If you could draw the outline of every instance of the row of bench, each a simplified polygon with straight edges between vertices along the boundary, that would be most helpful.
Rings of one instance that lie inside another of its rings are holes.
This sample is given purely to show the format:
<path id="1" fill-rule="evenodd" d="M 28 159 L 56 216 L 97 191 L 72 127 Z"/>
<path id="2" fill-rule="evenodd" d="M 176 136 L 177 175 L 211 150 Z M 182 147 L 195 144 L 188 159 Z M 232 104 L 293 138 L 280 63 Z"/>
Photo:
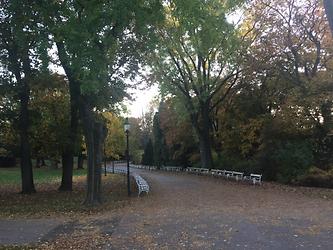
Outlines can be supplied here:
<path id="1" fill-rule="evenodd" d="M 249 176 L 245 176 L 243 172 L 224 170 L 216 169 L 212 169 L 210 170 L 206 168 L 188 168 L 176 167 L 168 166 L 167 166 L 160 167 L 160 170 L 175 172 L 179 172 L 183 171 L 200 175 L 219 176 L 224 177 L 228 179 L 234 179 L 237 181 L 241 180 L 245 181 L 249 181 L 253 183 L 254 185 L 258 183 L 259 184 L 263 183 L 262 182 L 262 175 L 260 174 L 254 174 L 252 172 Z M 133 166 L 140 169 L 155 170 L 158 168 L 154 166 L 134 165 Z"/>
<path id="2" fill-rule="evenodd" d="M 133 176 L 136 182 L 138 189 L 138 198 L 142 192 L 146 192 L 148 195 L 149 190 L 149 186 L 147 182 L 141 176 L 137 174 L 133 175 Z M 127 174 L 127 170 L 126 169 L 122 169 L 116 168 L 114 170 L 115 173 L 120 174 Z"/>

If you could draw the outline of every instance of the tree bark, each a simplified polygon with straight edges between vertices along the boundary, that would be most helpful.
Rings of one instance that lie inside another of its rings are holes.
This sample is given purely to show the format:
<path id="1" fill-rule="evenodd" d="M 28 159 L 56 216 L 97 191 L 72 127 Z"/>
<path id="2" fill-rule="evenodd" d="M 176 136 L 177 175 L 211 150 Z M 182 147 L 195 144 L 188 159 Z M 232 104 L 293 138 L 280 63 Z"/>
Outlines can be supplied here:
<path id="1" fill-rule="evenodd" d="M 28 106 L 30 94 L 30 90 L 28 86 L 27 79 L 23 79 L 22 84 L 20 96 L 20 112 L 19 116 L 20 128 L 20 146 L 21 168 L 22 190 L 22 194 L 28 194 L 35 193 L 36 191 L 34 186 L 33 177 L 32 165 L 31 158 L 31 152 L 30 148 L 28 131 L 29 129 L 29 115 Z"/>
<path id="2" fill-rule="evenodd" d="M 77 169 L 83 169 L 83 161 L 84 161 L 82 152 L 81 149 L 78 155 Z"/>
<path id="3" fill-rule="evenodd" d="M 37 157 L 36 162 L 36 168 L 40 168 L 41 166 L 41 158 L 39 157 Z"/>
<path id="4" fill-rule="evenodd" d="M 106 127 L 101 121 L 97 121 L 91 107 L 87 103 L 82 100 L 80 103 L 80 114 L 83 125 L 83 129 L 85 137 L 87 148 L 87 193 L 86 198 L 84 204 L 88 206 L 93 206 L 98 205 L 102 202 L 101 197 L 101 169 L 103 161 L 103 143 L 106 137 L 107 132 Z"/>
<path id="5" fill-rule="evenodd" d="M 95 170 L 94 177 L 95 181 L 94 182 L 95 186 L 94 188 L 95 196 L 99 203 L 103 202 L 102 201 L 101 196 L 101 174 L 103 159 L 103 142 L 105 138 L 104 128 L 102 122 L 95 122 L 94 131 L 94 143 L 95 163 Z"/>
<path id="6" fill-rule="evenodd" d="M 209 113 L 209 105 L 207 104 L 203 104 L 201 105 L 200 114 L 200 120 L 196 126 L 196 130 L 199 140 L 200 157 L 201 161 L 201 167 L 211 169 L 213 166 L 212 154 L 211 149 L 210 126 L 211 128 Z"/>
<path id="7" fill-rule="evenodd" d="M 73 153 L 71 152 L 64 152 L 62 155 L 62 179 L 61 186 L 57 189 L 60 191 L 72 191 L 72 186 L 73 168 Z"/>
<path id="8" fill-rule="evenodd" d="M 324 5 L 326 14 L 330 27 L 332 34 L 333 36 L 333 1 L 331 0 L 324 0 Z"/>
<path id="9" fill-rule="evenodd" d="M 62 157 L 63 161 L 62 170 L 62 181 L 60 186 L 58 190 L 61 191 L 72 191 L 73 168 L 74 164 L 74 154 L 77 140 L 78 120 L 79 119 L 78 114 L 78 100 L 80 92 L 79 88 L 79 84 L 75 81 L 71 80 L 69 84 L 70 86 L 70 125 L 68 137 L 66 141 L 66 145 Z"/>
<path id="10" fill-rule="evenodd" d="M 95 205 L 99 203 L 98 199 L 95 196 L 95 190 L 94 192 L 95 182 L 94 174 L 95 172 L 95 167 L 94 140 L 94 122 L 93 111 L 89 108 L 87 104 L 83 103 L 82 102 L 80 109 L 81 115 L 81 119 L 83 124 L 83 128 L 87 150 L 87 191 L 86 198 L 84 204 L 90 206 L 91 204 L 91 206 Z"/>
<path id="11" fill-rule="evenodd" d="M 86 198 L 84 202 L 85 206 L 92 206 L 99 205 L 101 202 L 99 190 L 100 183 L 99 179 L 101 175 L 100 174 L 100 170 L 98 164 L 96 164 L 98 160 L 98 156 L 96 154 L 97 145 L 99 140 L 99 136 L 96 132 L 96 124 L 94 114 L 92 108 L 82 99 L 80 105 L 80 114 L 83 125 L 83 129 L 87 148 L 87 191 Z"/>

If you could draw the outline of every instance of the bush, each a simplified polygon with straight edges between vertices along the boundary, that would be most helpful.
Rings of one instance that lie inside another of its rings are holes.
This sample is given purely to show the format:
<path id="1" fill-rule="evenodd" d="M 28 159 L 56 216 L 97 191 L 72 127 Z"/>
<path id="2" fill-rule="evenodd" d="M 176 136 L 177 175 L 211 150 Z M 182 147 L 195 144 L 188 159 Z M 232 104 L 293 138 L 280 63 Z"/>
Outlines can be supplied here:
<path id="1" fill-rule="evenodd" d="M 312 167 L 304 174 L 298 177 L 296 184 L 305 186 L 318 187 L 329 188 L 333 188 L 333 168 L 329 171 L 325 171 L 320 169 L 316 167 Z"/>
<path id="2" fill-rule="evenodd" d="M 214 167 L 219 169 L 232 170 L 238 171 L 245 172 L 245 174 L 256 173 L 260 173 L 261 171 L 260 167 L 257 160 L 255 159 L 249 159 L 239 158 L 239 156 L 232 155 L 225 152 L 223 152 L 218 154 L 216 158 L 214 158 Z"/>
<path id="3" fill-rule="evenodd" d="M 131 155 L 131 159 L 134 164 L 141 164 L 142 162 L 142 158 L 144 151 L 142 150 L 134 150 Z"/>
<path id="4" fill-rule="evenodd" d="M 9 167 L 15 167 L 16 165 L 16 159 L 13 157 L 6 157 L 0 156 L 0 167 L 6 168 Z"/>
<path id="5" fill-rule="evenodd" d="M 312 148 L 310 143 L 305 140 L 300 141 L 285 141 L 287 142 L 275 141 L 273 142 L 264 149 L 260 157 L 260 164 L 266 178 L 284 183 L 290 183 L 295 182 L 296 178 L 301 175 L 305 173 L 310 167 L 313 163 L 314 158 Z"/>

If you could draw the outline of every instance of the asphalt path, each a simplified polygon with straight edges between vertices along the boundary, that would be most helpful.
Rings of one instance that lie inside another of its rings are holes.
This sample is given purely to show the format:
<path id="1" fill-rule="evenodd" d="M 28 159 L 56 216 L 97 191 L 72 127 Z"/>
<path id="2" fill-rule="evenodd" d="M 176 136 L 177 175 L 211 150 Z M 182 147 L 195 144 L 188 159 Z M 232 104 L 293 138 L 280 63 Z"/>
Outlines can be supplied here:
<path id="1" fill-rule="evenodd" d="M 216 178 L 183 173 L 173 173 L 158 171 L 148 171 L 131 168 L 132 173 L 140 174 L 149 184 L 151 190 L 149 194 L 138 197 L 134 193 L 129 205 L 119 210 L 99 215 L 98 219 L 93 217 L 85 222 L 71 222 L 61 221 L 56 218 L 40 219 L 0 220 L 0 245 L 33 245 L 46 240 L 56 241 L 59 235 L 66 234 L 70 237 L 70 233 L 76 229 L 85 228 L 89 225 L 98 227 L 100 232 L 105 235 L 102 249 L 109 249 L 257 249 L 281 250 L 296 249 L 333 249 L 333 190 L 328 190 L 330 196 L 326 197 L 320 190 L 311 188 L 297 188 L 265 183 L 261 186 L 255 186 L 239 182 Z"/>
<path id="2" fill-rule="evenodd" d="M 112 234 L 110 243 L 104 248 L 113 249 L 257 249 L 281 250 L 294 249 L 333 249 L 333 201 L 324 197 L 314 197 L 306 194 L 303 189 L 291 188 L 283 189 L 279 186 L 269 185 L 257 186 L 211 177 L 198 176 L 182 173 L 172 173 L 157 171 L 138 170 L 133 168 L 131 171 L 140 175 L 147 180 L 151 188 L 151 192 L 146 196 L 138 198 L 123 211 L 122 218 Z"/>

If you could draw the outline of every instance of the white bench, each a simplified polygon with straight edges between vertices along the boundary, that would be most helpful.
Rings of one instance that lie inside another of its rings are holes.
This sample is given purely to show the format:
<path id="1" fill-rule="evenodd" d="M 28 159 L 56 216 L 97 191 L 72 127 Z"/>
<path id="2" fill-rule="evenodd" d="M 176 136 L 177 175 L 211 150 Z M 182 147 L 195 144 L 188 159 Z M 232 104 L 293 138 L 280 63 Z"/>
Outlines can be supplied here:
<path id="1" fill-rule="evenodd" d="M 183 169 L 180 167 L 175 167 L 169 166 L 165 166 L 160 169 L 162 170 L 174 172 L 179 172 Z"/>
<path id="2" fill-rule="evenodd" d="M 126 174 L 127 172 L 127 170 L 125 169 L 121 169 L 115 168 L 114 171 L 115 173 L 120 174 Z"/>
<path id="3" fill-rule="evenodd" d="M 212 176 L 218 176 L 219 175 L 219 171 L 221 170 L 215 169 L 211 169 L 211 171 L 210 172 Z"/>
<path id="4" fill-rule="evenodd" d="M 250 178 L 253 184 L 256 185 L 254 184 L 259 183 L 261 186 L 262 180 L 262 175 L 256 174 L 250 174 Z"/>
<path id="5" fill-rule="evenodd" d="M 139 175 L 135 175 L 134 177 L 138 188 L 138 198 L 142 192 L 146 192 L 148 195 L 149 191 L 149 186 L 147 182 Z"/>
<path id="6" fill-rule="evenodd" d="M 222 172 L 223 176 L 227 177 L 228 178 L 233 176 L 233 171 L 231 171 L 223 170 Z"/>
<path id="7" fill-rule="evenodd" d="M 242 180 L 244 175 L 245 174 L 241 172 L 237 172 L 233 171 L 232 175 L 238 182 L 238 180 Z"/>

